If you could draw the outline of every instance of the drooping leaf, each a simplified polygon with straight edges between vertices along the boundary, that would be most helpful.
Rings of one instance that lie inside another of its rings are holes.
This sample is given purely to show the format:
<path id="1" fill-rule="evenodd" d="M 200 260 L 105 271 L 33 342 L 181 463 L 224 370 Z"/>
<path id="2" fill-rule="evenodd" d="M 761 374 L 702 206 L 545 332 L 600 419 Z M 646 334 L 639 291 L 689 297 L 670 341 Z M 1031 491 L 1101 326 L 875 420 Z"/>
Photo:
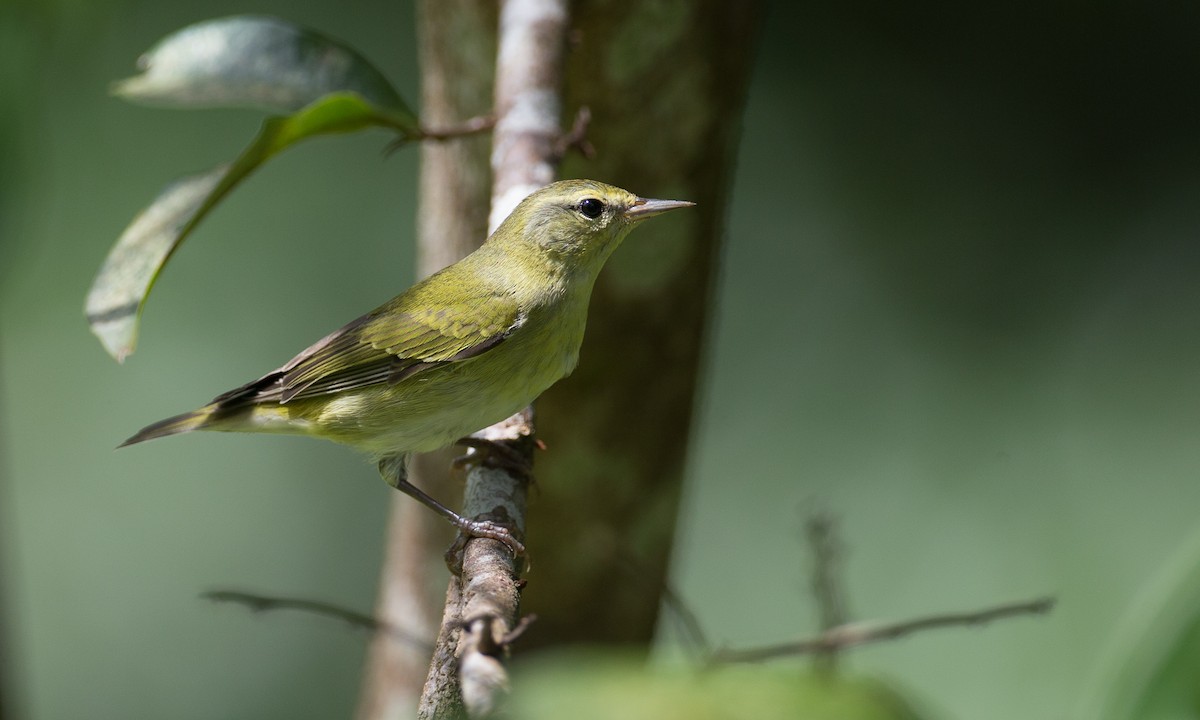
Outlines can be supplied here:
<path id="1" fill-rule="evenodd" d="M 108 352 L 120 362 L 132 352 L 136 343 L 138 322 L 148 294 L 164 265 L 180 244 L 207 214 L 231 189 L 273 155 L 300 141 L 317 135 L 350 132 L 373 126 L 396 127 L 390 114 L 384 113 L 356 93 L 336 93 L 325 96 L 291 116 L 267 118 L 254 140 L 234 162 L 172 183 L 128 226 L 106 258 L 88 295 L 85 310 L 89 324 Z"/>
<path id="2" fill-rule="evenodd" d="M 355 50 L 334 39 L 274 17 L 242 15 L 205 21 L 183 28 L 160 41 L 137 61 L 142 74 L 114 83 L 113 93 L 132 101 L 184 108 L 242 106 L 255 107 L 278 113 L 291 113 L 332 92 L 355 92 L 384 113 L 392 115 L 399 127 L 416 130 L 416 118 L 386 78 Z"/>
<path id="3" fill-rule="evenodd" d="M 1085 698 L 1079 717 L 1090 717 L 1102 720 L 1179 720 L 1200 718 L 1200 532 L 1199 528 L 1150 583 L 1141 590 L 1134 604 L 1119 624 L 1091 689 Z"/>
<path id="4" fill-rule="evenodd" d="M 122 234 L 104 262 L 88 294 L 85 309 L 90 327 L 110 354 L 120 362 L 131 352 L 136 342 L 137 324 L 141 304 L 161 267 L 228 171 L 230 166 L 223 165 L 210 171 L 179 179 L 166 187 L 152 203 L 138 215 Z"/>

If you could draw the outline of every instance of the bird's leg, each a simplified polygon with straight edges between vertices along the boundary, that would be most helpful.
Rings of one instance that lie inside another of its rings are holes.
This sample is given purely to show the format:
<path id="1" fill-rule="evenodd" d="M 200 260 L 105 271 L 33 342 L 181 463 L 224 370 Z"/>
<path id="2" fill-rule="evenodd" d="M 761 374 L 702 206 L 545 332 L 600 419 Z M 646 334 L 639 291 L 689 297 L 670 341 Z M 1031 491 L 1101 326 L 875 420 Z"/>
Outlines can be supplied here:
<path id="1" fill-rule="evenodd" d="M 467 536 L 489 538 L 505 544 L 513 553 L 514 557 L 520 557 L 525 554 L 525 548 L 513 535 L 509 529 L 493 521 L 468 519 L 456 513 L 408 481 L 405 455 L 383 457 L 379 463 L 379 470 L 384 480 L 391 486 L 417 500 L 442 516 Z"/>

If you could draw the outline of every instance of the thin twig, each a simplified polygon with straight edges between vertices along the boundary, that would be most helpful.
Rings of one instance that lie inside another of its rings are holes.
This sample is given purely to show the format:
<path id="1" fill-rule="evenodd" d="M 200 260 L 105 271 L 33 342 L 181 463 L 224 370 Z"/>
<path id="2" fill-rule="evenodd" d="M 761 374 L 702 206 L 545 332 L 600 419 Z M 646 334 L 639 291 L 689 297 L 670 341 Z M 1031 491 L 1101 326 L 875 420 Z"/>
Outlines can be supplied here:
<path id="1" fill-rule="evenodd" d="M 838 536 L 836 521 L 830 514 L 823 512 L 814 512 L 805 523 L 806 535 L 813 554 L 814 564 L 812 575 L 812 588 L 819 611 L 819 626 L 822 632 L 845 624 L 848 618 L 846 595 L 841 578 L 842 544 Z"/>
<path id="2" fill-rule="evenodd" d="M 828 652 L 870 643 L 893 640 L 912 633 L 936 628 L 960 626 L 977 626 L 1008 617 L 1047 614 L 1057 602 L 1051 597 L 1042 597 L 1034 600 L 1010 603 L 970 612 L 938 614 L 892 623 L 850 623 L 829 629 L 812 638 L 775 645 L 737 650 L 720 650 L 713 654 L 711 664 L 752 663 L 783 657 Z"/>
<path id="3" fill-rule="evenodd" d="M 807 539 L 813 555 L 813 566 L 811 584 L 819 615 L 819 629 L 824 633 L 846 624 L 849 618 L 841 571 L 842 545 L 837 533 L 837 525 L 833 516 L 824 511 L 814 511 L 805 523 Z M 838 647 L 830 647 L 817 652 L 817 660 L 821 670 L 832 673 L 836 668 Z"/>
<path id="4" fill-rule="evenodd" d="M 367 630 L 371 632 L 385 632 L 399 641 L 426 651 L 432 650 L 433 642 L 379 620 L 372 616 L 329 603 L 299 598 L 268 596 L 233 590 L 215 590 L 203 593 L 201 597 L 216 602 L 226 602 L 244 605 L 254 612 L 264 612 L 287 609 L 295 610 L 340 620 L 353 627 Z"/>
<path id="5" fill-rule="evenodd" d="M 577 112 L 571 127 L 568 131 L 559 137 L 555 144 L 555 155 L 560 162 L 572 148 L 578 150 L 585 159 L 593 159 L 596 153 L 595 148 L 587 137 L 588 131 L 592 117 L 590 108 L 582 105 Z"/>
<path id="6" fill-rule="evenodd" d="M 438 128 L 422 128 L 420 132 L 420 139 L 439 141 L 469 136 L 489 131 L 495 127 L 496 118 L 491 113 L 474 117 L 456 125 Z"/>
<path id="7" fill-rule="evenodd" d="M 890 623 L 874 622 L 848 622 L 848 605 L 838 566 L 842 552 L 835 519 L 827 512 L 815 512 L 805 523 L 806 535 L 814 556 L 812 586 L 820 611 L 822 631 L 815 637 L 781 644 L 745 649 L 713 649 L 697 617 L 680 595 L 666 582 L 660 584 L 660 594 L 664 609 L 673 613 L 679 620 L 685 639 L 701 663 L 710 667 L 723 664 L 760 662 L 781 657 L 816 654 L 824 664 L 823 669 L 833 671 L 838 653 L 854 646 L 897 639 L 915 632 L 950 626 L 977 626 L 1008 617 L 1048 613 L 1054 607 L 1055 599 L 1048 596 L 1029 601 L 1009 603 L 971 612 L 939 614 Z M 634 555 L 623 553 L 623 563 L 636 571 L 640 563 Z"/>
<path id="8" fill-rule="evenodd" d="M 684 636 L 690 644 L 693 654 L 700 658 L 708 658 L 712 656 L 713 649 L 696 615 L 669 583 L 663 582 L 660 589 L 660 594 L 663 607 L 673 612 L 680 624 Z"/>
<path id="9" fill-rule="evenodd" d="M 506 647 L 510 645 L 528 630 L 529 627 L 538 619 L 537 615 L 531 613 L 520 618 L 512 629 L 504 636 L 500 640 L 501 644 Z"/>
<path id="10" fill-rule="evenodd" d="M 492 130 L 495 125 L 495 117 L 491 114 L 486 114 L 473 117 L 459 124 L 440 127 L 422 127 L 414 134 L 397 138 L 384 147 L 383 155 L 388 158 L 395 152 L 413 142 L 423 140 L 439 142 L 471 136 Z"/>

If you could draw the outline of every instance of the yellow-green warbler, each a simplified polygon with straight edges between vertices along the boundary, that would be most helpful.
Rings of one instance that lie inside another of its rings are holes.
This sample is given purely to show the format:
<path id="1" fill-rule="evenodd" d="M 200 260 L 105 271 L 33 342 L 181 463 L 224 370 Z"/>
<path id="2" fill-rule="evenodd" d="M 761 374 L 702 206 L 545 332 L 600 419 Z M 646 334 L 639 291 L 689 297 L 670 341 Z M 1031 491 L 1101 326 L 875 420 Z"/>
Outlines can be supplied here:
<path id="1" fill-rule="evenodd" d="M 644 199 L 619 188 L 586 179 L 553 183 L 525 198 L 479 249 L 455 264 L 423 280 L 389 302 L 323 338 L 278 369 L 218 397 L 200 409 L 157 422 L 141 430 L 121 446 L 193 430 L 300 434 L 329 439 L 371 453 L 389 484 L 427 504 L 468 534 L 503 539 L 519 551 L 506 532 L 492 524 L 464 519 L 408 483 L 404 462 L 410 453 L 438 449 L 518 411 L 575 367 L 585 328 L 588 305 L 595 279 L 608 257 L 638 222 L 666 211 L 694 205 L 684 201 Z"/>

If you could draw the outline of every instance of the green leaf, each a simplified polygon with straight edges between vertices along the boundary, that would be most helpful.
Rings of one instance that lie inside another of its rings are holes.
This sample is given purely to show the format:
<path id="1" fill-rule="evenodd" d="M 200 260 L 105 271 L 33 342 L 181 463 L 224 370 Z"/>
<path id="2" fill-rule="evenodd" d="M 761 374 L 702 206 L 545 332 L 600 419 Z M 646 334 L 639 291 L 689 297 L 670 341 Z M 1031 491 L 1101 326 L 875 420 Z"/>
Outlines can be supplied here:
<path id="1" fill-rule="evenodd" d="M 675 720 L 732 720 L 739 717 L 760 720 L 917 720 L 921 717 L 901 695 L 876 680 L 800 672 L 793 666 L 785 668 L 741 667 L 711 669 L 703 672 L 678 668 L 649 667 L 642 659 L 604 653 L 569 651 L 542 653 L 525 659 L 513 668 L 514 689 L 511 696 L 512 716 L 535 720 L 569 718 L 573 720 Z"/>
<path id="2" fill-rule="evenodd" d="M 317 135 L 350 132 L 373 126 L 397 128 L 391 113 L 380 110 L 355 93 L 335 93 L 323 97 L 290 117 L 272 117 L 265 121 L 255 139 L 234 162 L 172 183 L 128 226 L 106 258 L 87 297 L 85 310 L 89 324 L 108 352 L 120 362 L 132 352 L 136 344 L 138 321 L 150 290 L 168 259 L 202 219 L 230 190 L 273 155 L 300 141 Z"/>
<path id="3" fill-rule="evenodd" d="M 294 112 L 333 92 L 354 92 L 392 118 L 395 124 L 411 134 L 417 129 L 417 119 L 385 77 L 356 51 L 336 40 L 277 18 L 261 16 L 235 16 L 196 23 L 169 35 L 138 59 L 139 75 L 114 83 L 113 93 L 137 102 L 175 107 L 251 106 L 285 114 Z"/>
<path id="4" fill-rule="evenodd" d="M 1085 697 L 1080 716 L 1108 720 L 1194 720 L 1200 717 L 1200 532 L 1199 528 L 1140 594 L 1130 610 L 1118 625 L 1108 652 L 1104 655 L 1093 688 Z"/>
<path id="5" fill-rule="evenodd" d="M 238 16 L 197 23 L 166 37 L 139 59 L 140 75 L 116 83 L 113 92 L 130 100 L 176 107 L 251 106 L 292 114 L 266 120 L 256 138 L 233 163 L 173 183 L 125 230 L 103 265 L 89 293 L 85 308 L 90 326 L 111 355 L 122 362 L 135 348 L 138 321 L 150 290 L 169 257 L 221 198 L 271 156 L 306 138 L 322 134 L 351 132 L 376 125 L 394 130 L 406 141 L 420 136 L 419 121 L 382 74 L 354 50 L 337 41 L 273 17 Z"/>

